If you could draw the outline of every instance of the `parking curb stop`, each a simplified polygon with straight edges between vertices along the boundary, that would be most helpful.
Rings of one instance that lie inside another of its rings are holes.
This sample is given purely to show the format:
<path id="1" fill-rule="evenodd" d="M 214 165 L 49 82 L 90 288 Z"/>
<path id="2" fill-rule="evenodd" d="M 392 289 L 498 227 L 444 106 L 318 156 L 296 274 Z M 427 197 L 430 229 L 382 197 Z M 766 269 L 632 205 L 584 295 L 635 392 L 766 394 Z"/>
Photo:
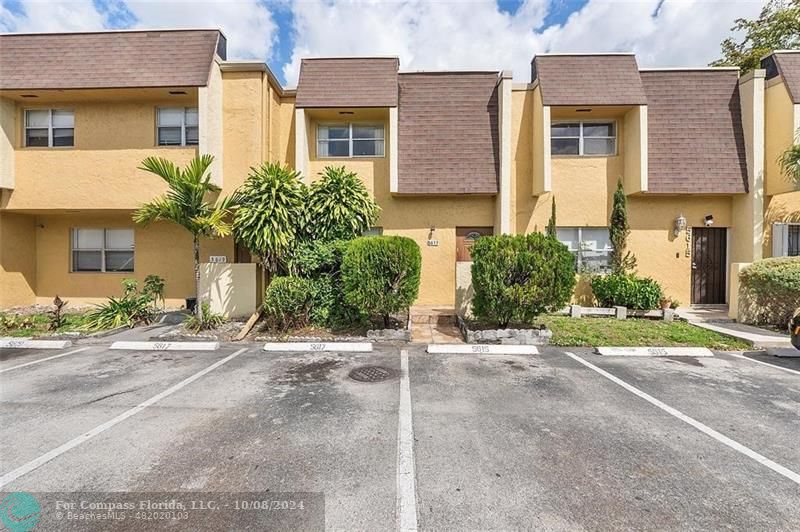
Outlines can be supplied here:
<path id="1" fill-rule="evenodd" d="M 539 353 L 537 347 L 532 345 L 492 344 L 429 344 L 426 351 L 430 354 L 486 354 L 509 355 L 534 355 Z"/>
<path id="2" fill-rule="evenodd" d="M 213 351 L 219 349 L 219 342 L 156 342 L 134 341 L 116 341 L 109 348 L 113 350 L 128 350 L 151 351 Z"/>
<path id="3" fill-rule="evenodd" d="M 714 357 L 713 352 L 706 348 L 694 347 L 596 347 L 597 354 L 605 356 L 649 357 Z"/>
<path id="4" fill-rule="evenodd" d="M 369 342 L 322 342 L 269 342 L 264 345 L 263 350 L 269 352 L 373 352 L 373 344 Z"/>
<path id="5" fill-rule="evenodd" d="M 4 337 L 6 338 L 0 338 L 0 348 L 42 349 L 64 349 L 72 346 L 72 341 L 68 340 L 38 340 Z"/>

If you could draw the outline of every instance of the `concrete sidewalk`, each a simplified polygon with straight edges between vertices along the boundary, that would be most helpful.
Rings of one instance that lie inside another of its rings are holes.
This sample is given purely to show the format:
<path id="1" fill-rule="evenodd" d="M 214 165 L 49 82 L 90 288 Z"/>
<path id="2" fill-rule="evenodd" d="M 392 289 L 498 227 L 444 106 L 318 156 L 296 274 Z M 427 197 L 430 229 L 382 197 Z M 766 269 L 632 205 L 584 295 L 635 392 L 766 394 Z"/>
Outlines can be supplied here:
<path id="1" fill-rule="evenodd" d="M 696 326 L 740 339 L 760 349 L 773 348 L 792 348 L 789 335 L 736 322 L 728 317 L 727 306 L 718 306 L 704 306 L 679 308 L 676 313 L 678 317 L 685 319 L 690 323 Z"/>

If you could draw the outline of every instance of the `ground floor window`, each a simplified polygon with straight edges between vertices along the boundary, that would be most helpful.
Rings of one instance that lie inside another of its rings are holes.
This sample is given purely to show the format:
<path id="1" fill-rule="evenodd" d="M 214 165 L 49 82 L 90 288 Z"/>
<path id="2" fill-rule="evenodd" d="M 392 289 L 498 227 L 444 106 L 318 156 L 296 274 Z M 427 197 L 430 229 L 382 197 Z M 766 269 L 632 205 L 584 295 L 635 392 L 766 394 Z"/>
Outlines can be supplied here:
<path id="1" fill-rule="evenodd" d="M 800 224 L 790 224 L 788 227 L 788 256 L 800 256 Z"/>
<path id="2" fill-rule="evenodd" d="M 557 227 L 557 239 L 565 245 L 576 258 L 576 271 L 581 272 L 608 273 L 610 269 L 610 261 L 612 249 L 608 228 L 604 227 Z"/>
<path id="3" fill-rule="evenodd" d="M 134 272 L 134 229 L 112 229 L 74 228 L 72 232 L 71 242 L 72 254 L 72 260 L 71 271 L 76 272 Z"/>

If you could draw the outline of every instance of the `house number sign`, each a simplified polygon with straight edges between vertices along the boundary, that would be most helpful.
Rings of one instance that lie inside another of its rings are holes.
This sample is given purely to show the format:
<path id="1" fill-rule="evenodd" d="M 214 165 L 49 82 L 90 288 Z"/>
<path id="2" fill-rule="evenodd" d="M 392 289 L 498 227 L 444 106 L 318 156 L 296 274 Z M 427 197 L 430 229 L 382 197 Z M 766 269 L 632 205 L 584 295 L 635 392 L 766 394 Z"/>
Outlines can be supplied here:
<path id="1" fill-rule="evenodd" d="M 691 257 L 692 252 L 691 248 L 692 234 L 692 230 L 689 226 L 686 230 L 686 235 L 685 237 L 686 241 L 685 256 L 687 257 Z"/>

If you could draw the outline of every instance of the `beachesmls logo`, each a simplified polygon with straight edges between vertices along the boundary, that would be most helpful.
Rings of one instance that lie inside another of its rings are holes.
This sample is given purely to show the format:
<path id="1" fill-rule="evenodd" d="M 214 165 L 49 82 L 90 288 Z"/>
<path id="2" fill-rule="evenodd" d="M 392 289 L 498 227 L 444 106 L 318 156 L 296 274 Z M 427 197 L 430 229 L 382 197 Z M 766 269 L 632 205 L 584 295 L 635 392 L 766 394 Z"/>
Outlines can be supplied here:
<path id="1" fill-rule="evenodd" d="M 26 532 L 34 529 L 41 516 L 41 508 L 39 503 L 33 495 L 25 492 L 12 492 L 5 496 L 0 503 L 0 519 L 5 529 L 11 532 Z"/>

